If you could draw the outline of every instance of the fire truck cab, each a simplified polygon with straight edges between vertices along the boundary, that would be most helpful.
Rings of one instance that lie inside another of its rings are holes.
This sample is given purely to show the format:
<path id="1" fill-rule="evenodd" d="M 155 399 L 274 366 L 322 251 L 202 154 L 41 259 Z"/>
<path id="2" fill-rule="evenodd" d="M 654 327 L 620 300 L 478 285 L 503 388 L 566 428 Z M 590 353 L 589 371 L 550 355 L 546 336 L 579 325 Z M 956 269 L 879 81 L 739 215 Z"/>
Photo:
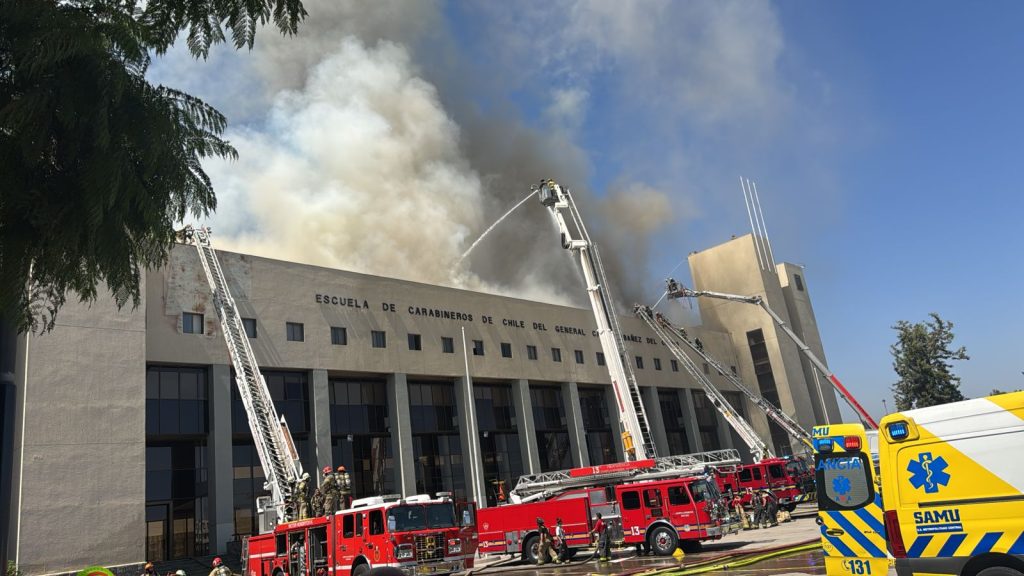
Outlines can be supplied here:
<path id="1" fill-rule="evenodd" d="M 713 478 L 702 476 L 649 481 L 617 485 L 614 490 L 619 506 L 625 544 L 647 544 L 657 555 L 671 555 L 677 547 L 696 548 L 702 540 L 718 540 L 726 533 L 725 522 L 726 512 L 721 495 Z"/>
<path id="2" fill-rule="evenodd" d="M 249 538 L 246 547 L 245 576 L 362 576 L 372 568 L 382 566 L 395 566 L 410 576 L 455 574 L 472 568 L 477 544 L 474 506 L 470 503 L 455 503 L 446 497 L 432 498 L 425 494 L 402 499 L 398 496 L 373 497 L 355 500 L 351 508 L 332 515 L 278 524 L 272 532 Z"/>
<path id="3" fill-rule="evenodd" d="M 787 460 L 783 458 L 768 458 L 758 462 L 740 466 L 738 472 L 739 484 L 741 489 L 751 488 L 755 491 L 764 490 L 770 490 L 778 499 L 779 507 L 788 511 L 793 511 L 804 494 L 802 478 L 793 475 L 796 471 L 787 467 Z M 749 504 L 750 497 L 744 494 L 743 501 L 745 506 Z"/>

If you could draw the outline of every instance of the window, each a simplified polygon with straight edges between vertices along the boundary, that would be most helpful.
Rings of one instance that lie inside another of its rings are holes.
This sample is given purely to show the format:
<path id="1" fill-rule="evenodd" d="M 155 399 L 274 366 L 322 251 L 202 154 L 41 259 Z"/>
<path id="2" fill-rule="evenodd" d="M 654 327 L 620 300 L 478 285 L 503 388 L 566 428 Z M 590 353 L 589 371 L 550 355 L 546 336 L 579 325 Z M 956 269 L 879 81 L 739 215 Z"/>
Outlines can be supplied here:
<path id="1" fill-rule="evenodd" d="M 645 505 L 650 508 L 660 508 L 662 505 L 662 496 L 659 489 L 654 488 L 644 490 Z"/>
<path id="2" fill-rule="evenodd" d="M 768 467 L 768 471 L 772 479 L 781 479 L 785 477 L 782 466 L 778 464 L 773 464 Z"/>
<path id="3" fill-rule="evenodd" d="M 671 359 L 670 362 L 671 370 L 674 372 L 678 372 L 679 368 L 678 361 L 674 359 Z"/>
<path id="4" fill-rule="evenodd" d="M 640 497 L 638 491 L 626 491 L 622 493 L 621 502 L 622 508 L 626 510 L 635 510 L 640 508 Z"/>
<path id="5" fill-rule="evenodd" d="M 658 371 L 662 370 L 661 360 L 658 358 L 654 358 L 653 363 L 654 361 L 654 369 Z"/>
<path id="6" fill-rule="evenodd" d="M 581 365 L 584 364 L 584 355 L 582 350 L 576 350 L 574 351 L 575 361 L 576 363 Z"/>
<path id="7" fill-rule="evenodd" d="M 833 455 L 822 455 L 816 474 L 820 510 L 847 510 L 860 507 L 874 499 L 873 483 L 871 480 L 869 464 L 866 454 L 837 453 Z M 836 481 L 841 476 L 847 481 Z M 838 493 L 837 488 L 841 489 Z"/>
<path id="8" fill-rule="evenodd" d="M 354 516 L 350 514 L 344 516 L 342 521 L 343 525 L 343 537 L 349 538 L 354 536 Z"/>
<path id="9" fill-rule="evenodd" d="M 739 478 L 740 482 L 750 482 L 752 479 L 751 469 L 746 468 L 739 470 Z"/>
<path id="10" fill-rule="evenodd" d="M 454 345 L 453 338 L 449 337 L 441 337 L 442 347 L 442 352 L 445 353 L 450 353 L 448 354 L 454 353 Z"/>
<path id="11" fill-rule="evenodd" d="M 332 345 L 347 345 L 347 329 L 344 327 L 331 327 L 331 339 Z"/>
<path id="12" fill-rule="evenodd" d="M 552 359 L 555 362 L 561 362 L 561 349 L 556 347 L 551 349 Z"/>
<path id="13" fill-rule="evenodd" d="M 500 344 L 501 348 L 501 353 L 502 357 L 507 358 L 512 358 L 512 348 L 510 343 L 503 342 Z"/>
<path id="14" fill-rule="evenodd" d="M 409 333 L 408 336 L 408 344 L 409 350 L 416 351 L 422 350 L 421 338 L 421 334 L 413 334 Z"/>
<path id="15" fill-rule="evenodd" d="M 708 362 L 704 362 L 702 366 L 703 370 L 704 375 L 710 375 L 710 367 Z"/>
<path id="16" fill-rule="evenodd" d="M 372 343 L 372 348 L 387 348 L 386 332 L 382 331 L 373 330 L 371 331 Z"/>
<path id="17" fill-rule="evenodd" d="M 798 291 L 804 291 L 804 287 L 802 279 L 800 275 L 798 274 L 794 274 L 794 280 L 796 287 Z"/>
<path id="18" fill-rule="evenodd" d="M 192 313 L 188 312 L 183 312 L 182 317 L 182 329 L 183 333 L 192 334 L 204 334 L 203 330 L 204 318 L 203 314 Z"/>
<path id="19" fill-rule="evenodd" d="M 287 340 L 300 342 L 304 341 L 304 324 L 300 323 L 287 322 L 286 324 Z"/>
<path id="20" fill-rule="evenodd" d="M 481 340 L 473 340 L 473 356 L 484 356 L 484 342 Z"/>
<path id="21" fill-rule="evenodd" d="M 369 513 L 369 531 L 371 535 L 376 535 L 383 534 L 384 532 L 383 512 L 380 510 L 374 510 Z"/>
<path id="22" fill-rule="evenodd" d="M 527 355 L 529 360 L 538 360 L 538 355 L 536 346 L 531 345 L 527 345 Z"/>
<path id="23" fill-rule="evenodd" d="M 600 366 L 605 366 L 606 362 L 604 353 L 600 352 L 597 352 L 596 355 L 597 365 Z"/>
<path id="24" fill-rule="evenodd" d="M 635 358 L 636 364 L 636 368 L 639 369 L 643 369 L 644 365 L 642 356 L 636 356 Z"/>
<path id="25" fill-rule="evenodd" d="M 363 521 L 364 513 L 357 513 L 355 516 L 355 535 L 363 535 Z"/>
<path id="26" fill-rule="evenodd" d="M 668 498 L 670 505 L 683 505 L 690 504 L 690 498 L 684 486 L 673 486 L 668 488 Z"/>
<path id="27" fill-rule="evenodd" d="M 252 318 L 242 318 L 243 327 L 245 332 L 249 338 L 257 338 L 257 326 L 256 319 Z"/>

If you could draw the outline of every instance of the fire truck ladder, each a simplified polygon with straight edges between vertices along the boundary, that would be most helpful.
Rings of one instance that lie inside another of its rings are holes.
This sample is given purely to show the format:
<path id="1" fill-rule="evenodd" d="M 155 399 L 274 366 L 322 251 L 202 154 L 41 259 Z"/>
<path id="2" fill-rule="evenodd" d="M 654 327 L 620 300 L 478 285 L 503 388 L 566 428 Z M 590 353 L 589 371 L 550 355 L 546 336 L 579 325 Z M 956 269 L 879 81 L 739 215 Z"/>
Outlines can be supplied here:
<path id="1" fill-rule="evenodd" d="M 626 460 L 641 460 L 656 457 L 656 450 L 640 391 L 628 355 L 609 292 L 610 287 L 596 246 L 591 240 L 569 190 L 549 179 L 534 187 L 543 205 L 547 207 L 558 225 L 561 237 L 562 247 L 578 255 L 582 267 L 591 304 L 597 324 L 597 330 L 615 394 L 618 409 Z M 572 229 L 566 223 L 565 212 L 573 222 Z"/>
<path id="2" fill-rule="evenodd" d="M 287 510 L 285 504 L 292 494 L 295 484 L 302 475 L 302 467 L 284 416 L 278 418 L 269 390 L 259 368 L 215 250 L 211 244 L 209 228 L 188 226 L 179 234 L 182 239 L 196 247 L 207 279 L 213 294 L 213 300 L 235 372 L 236 383 L 244 406 L 255 445 L 266 476 L 265 487 L 271 492 L 270 502 L 258 502 L 266 506 L 260 510 L 261 531 L 269 531 L 279 521 L 288 521 L 294 512 Z"/>
<path id="3" fill-rule="evenodd" d="M 678 337 L 656 318 L 653 312 L 648 306 L 636 305 L 634 311 L 656 334 L 674 356 L 694 379 L 701 384 L 707 397 L 747 445 L 756 462 L 772 456 L 770 449 L 750 425 L 715 387 L 707 376 L 701 372 L 691 358 L 687 356 L 677 341 Z"/>
<path id="4" fill-rule="evenodd" d="M 624 463 L 620 463 L 555 471 L 521 476 L 515 487 L 509 494 L 511 502 L 519 503 L 543 500 L 567 490 L 621 483 L 672 477 L 682 477 L 702 474 L 710 467 L 727 466 L 741 463 L 739 453 L 734 449 L 721 450 L 656 458 Z"/>
<path id="5" fill-rule="evenodd" d="M 726 370 L 723 365 L 704 350 L 697 346 L 686 337 L 683 331 L 676 328 L 661 313 L 655 313 L 655 320 L 673 334 L 678 334 L 680 340 L 691 351 L 699 356 L 719 373 L 727 379 L 755 405 L 784 430 L 795 440 L 813 449 L 812 436 L 790 416 L 744 384 L 741 379 L 730 370 Z"/>
<path id="6" fill-rule="evenodd" d="M 699 291 L 688 289 L 671 278 L 667 280 L 668 286 L 667 297 L 675 299 L 686 297 L 690 298 L 705 297 L 756 305 L 762 308 L 796 345 L 813 366 L 829 380 L 840 395 L 870 429 L 878 429 L 877 423 L 827 367 L 796 334 L 779 315 L 772 310 L 760 295 L 744 296 L 703 290 Z M 828 419 L 827 413 L 824 409 L 824 401 L 820 387 L 818 387 L 819 400 L 822 404 L 822 411 L 827 423 Z"/>

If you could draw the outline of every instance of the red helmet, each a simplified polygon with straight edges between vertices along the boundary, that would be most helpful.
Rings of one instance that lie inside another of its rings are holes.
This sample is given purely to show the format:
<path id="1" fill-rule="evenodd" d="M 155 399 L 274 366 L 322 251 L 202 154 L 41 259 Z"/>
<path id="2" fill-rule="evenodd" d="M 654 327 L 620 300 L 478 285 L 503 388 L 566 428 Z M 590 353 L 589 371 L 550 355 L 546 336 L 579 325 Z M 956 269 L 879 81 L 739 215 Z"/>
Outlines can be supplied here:
<path id="1" fill-rule="evenodd" d="M 218 567 L 222 565 L 222 559 L 219 557 L 215 557 L 212 562 L 212 567 Z"/>
<path id="2" fill-rule="evenodd" d="M 325 466 L 322 470 L 322 472 L 324 475 L 329 474 L 333 471 L 332 470 L 331 466 Z"/>

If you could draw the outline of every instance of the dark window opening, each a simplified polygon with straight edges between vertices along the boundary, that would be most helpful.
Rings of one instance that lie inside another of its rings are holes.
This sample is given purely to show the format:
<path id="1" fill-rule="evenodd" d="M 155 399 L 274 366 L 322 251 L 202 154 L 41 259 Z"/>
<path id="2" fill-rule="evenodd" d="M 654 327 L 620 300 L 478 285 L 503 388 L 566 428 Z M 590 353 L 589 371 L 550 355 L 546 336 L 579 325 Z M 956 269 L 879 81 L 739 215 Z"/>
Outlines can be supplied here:
<path id="1" fill-rule="evenodd" d="M 638 369 L 643 369 L 644 365 L 643 359 L 640 355 L 635 357 L 636 367 Z"/>
<path id="2" fill-rule="evenodd" d="M 192 334 L 203 334 L 204 316 L 203 314 L 184 312 L 182 314 L 182 329 L 183 333 Z"/>
<path id="3" fill-rule="evenodd" d="M 654 365 L 654 369 L 657 371 L 661 371 L 662 370 L 662 366 L 661 361 L 659 358 L 654 358 L 653 361 Z"/>
<path id="4" fill-rule="evenodd" d="M 798 291 L 804 291 L 804 285 L 801 276 L 798 274 L 794 274 L 794 280 L 796 287 Z"/>
<path id="5" fill-rule="evenodd" d="M 304 341 L 304 324 L 300 323 L 286 322 L 286 336 L 288 341 L 293 341 L 300 342 Z"/>
<path id="6" fill-rule="evenodd" d="M 582 350 L 576 350 L 574 352 L 576 364 L 584 364 L 584 354 Z"/>
<path id="7" fill-rule="evenodd" d="M 332 345 L 347 345 L 347 329 L 344 327 L 331 327 L 331 339 Z"/>
<path id="8" fill-rule="evenodd" d="M 552 360 L 555 362 L 560 362 L 562 361 L 560 348 L 552 348 L 551 351 L 552 356 Z"/>
<path id="9" fill-rule="evenodd" d="M 243 328 L 245 332 L 249 338 L 257 338 L 257 324 L 256 319 L 252 318 L 242 318 Z"/>
<path id="10" fill-rule="evenodd" d="M 510 343 L 502 342 L 500 345 L 501 349 L 501 353 L 502 357 L 507 358 L 513 358 L 512 351 L 512 347 Z"/>
<path id="11" fill-rule="evenodd" d="M 671 370 L 674 372 L 678 372 L 679 368 L 678 361 L 674 359 L 672 359 L 671 361 L 670 359 Z"/>
<path id="12" fill-rule="evenodd" d="M 481 340 L 473 340 L 473 347 L 472 352 L 474 356 L 484 356 L 484 342 Z"/>
<path id="13" fill-rule="evenodd" d="M 600 366 L 606 366 L 606 362 L 605 355 L 601 352 L 597 352 L 596 355 L 597 365 Z"/>
<path id="14" fill-rule="evenodd" d="M 454 343 L 453 338 L 449 337 L 441 337 L 442 347 L 442 353 L 454 353 Z"/>
<path id="15" fill-rule="evenodd" d="M 372 345 L 373 348 L 386 348 L 387 346 L 386 332 L 373 330 L 371 331 Z"/>
<path id="16" fill-rule="evenodd" d="M 529 360 L 537 360 L 538 356 L 537 347 L 532 345 L 527 345 L 527 356 Z"/>
<path id="17" fill-rule="evenodd" d="M 422 349 L 421 338 L 421 334 L 413 334 L 409 333 L 408 336 L 408 344 L 409 350 L 415 351 L 419 351 Z"/>

